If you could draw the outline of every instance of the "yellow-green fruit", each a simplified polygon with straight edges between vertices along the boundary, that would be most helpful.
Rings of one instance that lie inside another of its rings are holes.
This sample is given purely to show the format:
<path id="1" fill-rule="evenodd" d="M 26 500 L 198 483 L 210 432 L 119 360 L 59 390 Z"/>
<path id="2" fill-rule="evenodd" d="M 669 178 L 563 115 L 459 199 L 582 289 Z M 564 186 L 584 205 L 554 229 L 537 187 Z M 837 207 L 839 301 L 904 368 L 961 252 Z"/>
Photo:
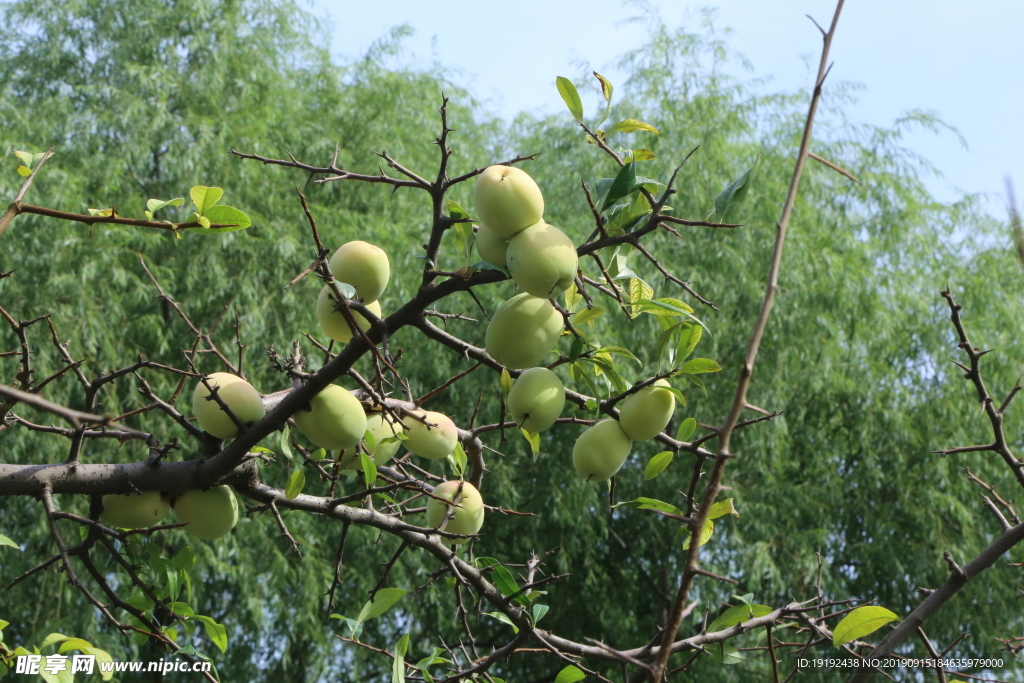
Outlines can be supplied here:
<path id="1" fill-rule="evenodd" d="M 565 390 L 561 381 L 553 371 L 542 367 L 534 367 L 523 372 L 515 381 L 507 397 L 507 404 L 516 424 L 530 432 L 537 433 L 550 428 L 561 414 L 565 400 Z"/>
<path id="2" fill-rule="evenodd" d="M 580 476 L 589 481 L 598 482 L 604 481 L 615 475 L 631 452 L 632 442 L 615 419 L 605 419 L 588 428 L 577 440 L 573 449 L 573 463 Z"/>
<path id="3" fill-rule="evenodd" d="M 341 245 L 331 257 L 329 264 L 335 279 L 351 285 L 356 289 L 356 296 L 367 303 L 377 301 L 384 291 L 388 283 L 390 275 L 390 265 L 386 253 L 380 248 L 363 241 L 353 241 Z"/>
<path id="4" fill-rule="evenodd" d="M 479 256 L 485 261 L 502 267 L 506 267 L 506 253 L 510 242 L 506 239 L 498 236 L 489 228 L 485 225 L 481 225 L 476 234 L 476 245 Z"/>
<path id="5" fill-rule="evenodd" d="M 196 490 L 186 491 L 175 500 L 174 507 L 175 518 L 178 522 L 187 523 L 184 530 L 191 535 L 206 540 L 214 540 L 225 535 L 236 525 L 238 518 L 238 504 L 229 486 L 220 485 L 206 491 Z"/>
<path id="6" fill-rule="evenodd" d="M 484 170 L 478 177 L 475 187 L 474 197 L 476 209 L 481 222 L 485 223 L 497 236 L 507 239 L 529 226 L 541 220 L 544 209 L 544 201 L 540 189 L 532 178 L 519 168 L 501 165 L 494 165 Z"/>
<path id="7" fill-rule="evenodd" d="M 206 378 L 211 387 L 218 387 L 217 394 L 243 424 L 256 421 L 264 417 L 266 411 L 260 395 L 254 388 L 243 379 L 228 373 L 213 373 Z M 211 393 L 201 380 L 195 388 L 193 395 L 193 412 L 201 428 L 210 434 L 221 439 L 231 438 L 237 435 L 238 429 L 236 424 L 215 399 L 206 399 Z"/>
<path id="8" fill-rule="evenodd" d="M 426 510 L 427 526 L 436 528 L 440 526 L 450 508 L 454 512 L 443 530 L 450 533 L 467 535 L 479 533 L 484 520 L 484 504 L 478 491 L 470 482 L 448 481 L 434 487 L 433 495 L 454 502 L 461 507 L 453 507 L 433 498 L 427 499 Z M 470 539 L 445 539 L 445 542 L 458 545 L 465 543 Z M 460 500 L 454 501 L 461 487 Z"/>
<path id="9" fill-rule="evenodd" d="M 374 413 L 367 415 L 366 429 L 372 434 L 375 440 L 376 446 L 371 455 L 373 462 L 378 466 L 385 465 L 398 451 L 402 442 L 398 440 L 388 443 L 380 443 L 387 439 L 394 439 L 405 430 L 401 423 L 392 423 L 390 418 L 385 418 L 382 413 Z M 342 469 L 353 470 L 361 470 L 361 464 L 358 449 L 349 449 L 341 453 L 340 461 Z M 370 449 L 364 440 L 362 445 Z"/>
<path id="10" fill-rule="evenodd" d="M 353 333 L 342 312 L 336 309 L 337 301 L 330 286 L 325 284 L 319 295 L 316 307 L 316 315 L 322 331 L 331 339 L 341 342 L 347 342 L 351 340 Z M 352 314 L 360 329 L 365 331 L 370 328 L 370 324 L 362 314 L 352 310 Z M 373 301 L 364 305 L 378 318 L 382 317 L 381 308 L 379 302 Z"/>
<path id="11" fill-rule="evenodd" d="M 296 426 L 314 445 L 329 450 L 339 450 L 354 447 L 362 438 L 366 429 L 367 421 L 362 405 L 354 395 L 342 387 L 333 384 L 328 386 L 310 401 L 309 405 L 293 415 Z"/>
<path id="12" fill-rule="evenodd" d="M 454 451 L 458 438 L 457 427 L 451 419 L 442 413 L 429 411 L 420 411 L 405 418 L 404 422 L 408 428 L 406 432 L 408 439 L 404 442 L 407 449 L 412 453 L 430 459 L 443 459 Z M 418 419 L 414 415 L 422 416 L 429 425 Z"/>
<path id="13" fill-rule="evenodd" d="M 507 263 L 509 272 L 520 289 L 536 297 L 545 298 L 556 297 L 573 283 L 578 266 L 577 252 L 572 240 L 556 227 L 541 221 L 520 232 L 510 240 L 507 251 Z"/>
<path id="14" fill-rule="evenodd" d="M 496 311 L 488 325 L 485 340 L 486 349 L 489 355 L 504 366 L 513 369 L 522 369 L 538 365 L 554 346 L 564 327 L 563 317 L 546 299 L 538 298 L 524 292 L 507 301 Z"/>
<path id="15" fill-rule="evenodd" d="M 645 387 L 625 399 L 620 406 L 619 423 L 624 433 L 632 440 L 645 440 L 652 439 L 664 430 L 671 419 L 675 405 L 675 398 L 673 393 L 661 387 L 671 387 L 666 380 L 660 379 L 653 385 Z"/>
<path id="16" fill-rule="evenodd" d="M 98 519 L 108 525 L 123 528 L 148 528 L 160 522 L 166 515 L 170 508 L 169 502 L 158 492 L 143 492 L 138 494 L 121 495 L 117 494 L 104 495 L 102 500 L 103 510 Z"/>

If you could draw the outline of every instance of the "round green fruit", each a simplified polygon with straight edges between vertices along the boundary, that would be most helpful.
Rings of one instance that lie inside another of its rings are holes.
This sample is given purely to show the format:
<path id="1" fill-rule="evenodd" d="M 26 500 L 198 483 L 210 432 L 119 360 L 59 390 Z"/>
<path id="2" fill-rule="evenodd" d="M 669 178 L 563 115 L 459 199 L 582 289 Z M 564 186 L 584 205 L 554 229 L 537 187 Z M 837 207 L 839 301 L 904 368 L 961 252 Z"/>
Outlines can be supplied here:
<path id="1" fill-rule="evenodd" d="M 293 415 L 296 426 L 314 445 L 329 450 L 340 450 L 354 447 L 362 438 L 367 426 L 367 419 L 361 403 L 354 395 L 340 386 L 331 384 L 312 399 L 308 405 Z"/>
<path id="2" fill-rule="evenodd" d="M 487 168 L 479 175 L 475 186 L 474 201 L 479 218 L 499 237 L 507 239 L 531 225 L 541 220 L 544 209 L 544 201 L 540 190 L 536 183 L 527 173 L 516 167 L 500 165 L 495 165 Z"/>
<path id="3" fill-rule="evenodd" d="M 133 529 L 140 528 L 149 528 L 160 522 L 167 514 L 170 508 L 169 502 L 164 498 L 160 492 L 143 492 L 138 494 L 121 495 L 117 494 L 104 495 L 102 499 L 103 510 L 98 519 L 110 526 Z"/>
<path id="4" fill-rule="evenodd" d="M 632 450 L 632 442 L 615 419 L 605 419 L 593 425 L 580 435 L 573 448 L 573 463 L 580 476 L 589 481 L 598 482 L 607 480 L 617 473 Z"/>
<path id="5" fill-rule="evenodd" d="M 509 243 L 507 239 L 501 238 L 485 225 L 480 225 L 479 229 L 476 234 L 476 245 L 479 256 L 485 261 L 503 267 L 507 267 L 506 254 Z"/>
<path id="6" fill-rule="evenodd" d="M 386 253 L 380 248 L 363 241 L 353 241 L 344 244 L 336 250 L 329 262 L 330 267 L 335 279 L 353 286 L 356 290 L 356 297 L 367 303 L 377 301 L 384 291 L 388 283 L 390 275 L 390 264 Z"/>
<path id="7" fill-rule="evenodd" d="M 663 387 L 671 387 L 665 379 L 660 379 L 653 385 L 645 387 L 625 399 L 620 406 L 619 423 L 624 433 L 632 440 L 651 440 L 665 429 L 672 417 L 675 405 L 675 398 L 672 392 Z"/>
<path id="8" fill-rule="evenodd" d="M 215 540 L 225 535 L 236 525 L 238 518 L 238 504 L 230 487 L 221 484 L 206 491 L 196 490 L 187 491 L 179 496 L 174 502 L 174 513 L 178 522 L 188 523 L 183 529 L 190 535 L 206 540 Z"/>
<path id="9" fill-rule="evenodd" d="M 429 411 L 418 411 L 407 417 L 404 421 L 407 427 L 405 446 L 412 453 L 430 459 L 443 459 L 454 451 L 458 438 L 458 431 L 456 426 L 450 418 L 442 413 Z M 418 419 L 417 415 L 422 417 L 429 425 Z"/>
<path id="10" fill-rule="evenodd" d="M 392 459 L 399 449 L 402 443 L 399 439 L 389 443 L 381 443 L 383 440 L 395 438 L 405 430 L 400 422 L 393 423 L 381 413 L 375 412 L 367 415 L 366 429 L 374 436 L 376 446 L 370 455 L 376 466 L 384 465 Z M 342 469 L 351 470 L 360 470 L 362 466 L 358 449 L 348 449 L 340 454 L 340 462 Z M 369 450 L 365 440 L 361 444 Z"/>
<path id="11" fill-rule="evenodd" d="M 565 390 L 561 381 L 553 371 L 542 367 L 535 367 L 524 371 L 515 381 L 507 399 L 507 404 L 516 424 L 529 432 L 538 433 L 551 427 L 561 414 L 565 400 Z"/>
<path id="12" fill-rule="evenodd" d="M 228 373 L 213 373 L 206 378 L 210 386 L 218 388 L 217 394 L 243 424 L 254 422 L 262 418 L 267 413 L 260 395 L 247 381 Z M 201 380 L 195 388 L 192 402 L 193 412 L 201 428 L 210 434 L 221 439 L 231 438 L 237 435 L 238 429 L 236 424 L 214 399 L 206 399 L 211 393 Z"/>
<path id="13" fill-rule="evenodd" d="M 554 346 L 564 327 L 562 315 L 546 299 L 538 298 L 524 292 L 507 301 L 496 311 L 487 327 L 485 344 L 488 354 L 498 362 L 511 369 L 522 369 L 538 365 Z"/>
<path id="14" fill-rule="evenodd" d="M 512 238 L 507 248 L 507 263 L 509 272 L 520 289 L 536 297 L 545 298 L 556 297 L 573 283 L 578 267 L 577 252 L 572 240 L 556 227 L 542 221 L 525 229 Z"/>
<path id="15" fill-rule="evenodd" d="M 470 535 L 478 533 L 484 521 L 484 504 L 478 491 L 470 482 L 456 481 L 447 481 L 434 488 L 433 495 L 455 503 L 460 507 L 453 507 L 433 498 L 427 499 L 426 510 L 427 526 L 436 528 L 441 525 L 450 508 L 454 511 L 444 528 L 449 533 Z M 445 539 L 445 542 L 458 545 L 465 543 L 470 539 Z M 458 494 L 459 500 L 455 501 Z"/>
<path id="16" fill-rule="evenodd" d="M 330 286 L 326 284 L 320 292 L 316 307 L 316 315 L 322 331 L 331 339 L 341 342 L 347 342 L 352 339 L 353 333 L 344 316 L 340 310 L 336 310 L 337 300 Z M 361 314 L 352 309 L 352 314 L 360 329 L 364 331 L 370 328 L 370 322 Z M 382 317 L 381 308 L 379 302 L 373 301 L 364 305 L 377 317 Z"/>

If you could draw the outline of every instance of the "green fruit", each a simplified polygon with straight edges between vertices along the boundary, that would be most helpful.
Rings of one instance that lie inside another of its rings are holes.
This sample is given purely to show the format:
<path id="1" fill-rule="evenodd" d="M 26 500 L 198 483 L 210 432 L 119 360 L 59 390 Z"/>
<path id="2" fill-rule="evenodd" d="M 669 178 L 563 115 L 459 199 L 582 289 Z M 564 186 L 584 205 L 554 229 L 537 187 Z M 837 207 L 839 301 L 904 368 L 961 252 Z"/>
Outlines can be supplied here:
<path id="1" fill-rule="evenodd" d="M 230 487 L 221 484 L 206 491 L 190 490 L 177 497 L 174 503 L 175 518 L 179 522 L 188 523 L 183 529 L 190 535 L 206 540 L 215 540 L 225 535 L 236 525 L 238 518 L 238 504 Z"/>
<path id="2" fill-rule="evenodd" d="M 337 301 L 329 285 L 325 285 L 320 292 L 316 307 L 316 315 L 322 331 L 331 339 L 341 342 L 347 342 L 351 340 L 353 333 L 342 312 L 336 309 Z M 370 328 L 370 322 L 361 314 L 352 309 L 352 314 L 360 329 L 365 331 Z M 364 305 L 378 318 L 382 317 L 381 308 L 379 302 L 373 301 Z"/>
<path id="3" fill-rule="evenodd" d="M 619 423 L 624 433 L 632 440 L 651 440 L 664 430 L 671 419 L 675 405 L 675 398 L 673 393 L 661 387 L 671 387 L 666 380 L 660 379 L 653 385 L 645 387 L 625 399 L 620 406 Z"/>
<path id="4" fill-rule="evenodd" d="M 390 275 L 390 264 L 386 253 L 380 248 L 363 241 L 353 241 L 341 245 L 331 257 L 329 264 L 335 279 L 353 286 L 356 290 L 356 297 L 367 303 L 377 301 L 384 291 L 388 283 Z"/>
<path id="5" fill-rule="evenodd" d="M 266 412 L 260 393 L 244 380 L 232 374 L 218 372 L 208 376 L 207 381 L 211 387 L 218 387 L 217 394 L 243 424 L 254 422 L 265 416 Z M 201 380 L 195 388 L 192 402 L 193 412 L 201 428 L 210 434 L 221 439 L 233 438 L 239 432 L 236 424 L 214 399 L 206 399 L 211 393 Z"/>
<path id="6" fill-rule="evenodd" d="M 457 481 L 448 481 L 434 487 L 433 495 L 454 502 L 461 507 L 453 507 L 433 498 L 428 498 L 426 505 L 427 526 L 436 528 L 440 526 L 450 508 L 454 511 L 443 530 L 455 534 L 477 534 L 481 528 L 484 520 L 484 506 L 479 491 L 469 482 Z M 446 543 L 459 545 L 468 542 L 468 539 L 445 539 Z M 459 493 L 459 501 L 455 500 Z"/>
<path id="7" fill-rule="evenodd" d="M 520 289 L 536 297 L 545 298 L 555 297 L 569 288 L 575 278 L 578 266 L 577 252 L 572 240 L 555 227 L 542 221 L 525 229 L 512 238 L 507 248 L 507 263 L 509 272 Z"/>
<path id="8" fill-rule="evenodd" d="M 388 443 L 380 443 L 387 439 L 393 439 L 403 432 L 404 428 L 400 422 L 393 423 L 381 413 L 375 412 L 367 415 L 366 429 L 374 436 L 376 447 L 370 455 L 376 466 L 386 465 L 399 450 L 402 442 L 398 440 Z M 358 449 L 349 449 L 340 453 L 340 462 L 342 469 L 351 470 L 361 470 L 361 460 Z M 365 440 L 361 442 L 363 446 L 368 448 Z"/>
<path id="9" fill-rule="evenodd" d="M 544 209 L 544 201 L 540 190 L 535 182 L 527 173 L 516 167 L 500 165 L 494 165 L 486 169 L 479 175 L 475 186 L 474 199 L 477 212 L 481 221 L 487 225 L 499 237 L 508 239 L 520 231 L 541 220 Z"/>
<path id="10" fill-rule="evenodd" d="M 632 450 L 632 442 L 615 419 L 605 419 L 593 425 L 581 434 L 573 447 L 573 463 L 580 476 L 589 481 L 598 482 L 607 480 L 617 473 Z"/>
<path id="11" fill-rule="evenodd" d="M 529 432 L 538 433 L 551 427 L 561 414 L 565 400 L 565 390 L 561 381 L 553 371 L 542 367 L 534 367 L 523 372 L 515 381 L 507 397 L 507 404 L 516 424 Z"/>
<path id="12" fill-rule="evenodd" d="M 429 411 L 418 411 L 405 418 L 404 422 L 407 427 L 406 434 L 408 438 L 404 443 L 409 452 L 430 459 L 443 459 L 453 452 L 458 439 L 458 431 L 456 426 L 450 418 L 442 413 Z M 414 415 L 422 416 L 429 426 Z"/>
<path id="13" fill-rule="evenodd" d="M 293 415 L 296 426 L 314 445 L 329 450 L 339 450 L 354 447 L 362 438 L 366 429 L 367 421 L 362 405 L 354 395 L 340 386 L 331 384 L 312 399 L 308 405 Z"/>
<path id="14" fill-rule="evenodd" d="M 546 299 L 538 298 L 524 292 L 507 301 L 496 311 L 487 327 L 485 344 L 488 354 L 498 362 L 511 369 L 522 369 L 538 365 L 553 348 L 563 329 L 564 323 L 562 316 Z"/>
<path id="15" fill-rule="evenodd" d="M 506 257 L 509 241 L 496 235 L 492 230 L 485 225 L 480 225 L 479 229 L 476 234 L 476 245 L 479 256 L 485 261 L 503 267 L 507 267 Z"/>
<path id="16" fill-rule="evenodd" d="M 104 495 L 102 499 L 103 510 L 98 519 L 110 526 L 131 529 L 152 527 L 165 517 L 170 508 L 169 502 L 164 498 L 160 492 L 143 492 L 138 494 L 121 495 L 117 494 Z"/>

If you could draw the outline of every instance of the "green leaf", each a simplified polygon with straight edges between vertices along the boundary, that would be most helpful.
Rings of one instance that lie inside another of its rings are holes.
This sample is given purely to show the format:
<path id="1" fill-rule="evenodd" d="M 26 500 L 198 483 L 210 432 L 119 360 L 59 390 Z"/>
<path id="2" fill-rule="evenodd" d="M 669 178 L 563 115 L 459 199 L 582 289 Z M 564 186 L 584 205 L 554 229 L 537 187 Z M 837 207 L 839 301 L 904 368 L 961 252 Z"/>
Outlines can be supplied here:
<path id="1" fill-rule="evenodd" d="M 682 367 L 681 372 L 688 374 L 697 374 L 721 371 L 721 367 L 713 360 L 702 358 L 695 358 L 685 363 Z"/>
<path id="2" fill-rule="evenodd" d="M 587 346 L 585 341 L 579 337 L 574 337 L 568 356 L 570 361 L 574 361 L 578 360 L 586 348 Z"/>
<path id="3" fill-rule="evenodd" d="M 673 451 L 664 451 L 657 454 L 651 458 L 644 471 L 644 479 L 649 480 L 653 479 L 660 475 L 667 467 L 671 462 L 674 456 Z"/>
<path id="4" fill-rule="evenodd" d="M 595 71 L 592 73 L 601 85 L 602 95 L 607 102 L 610 102 L 613 92 L 613 84 L 606 78 Z"/>
<path id="5" fill-rule="evenodd" d="M 737 664 L 745 660 L 745 656 L 737 650 L 735 646 L 726 641 L 726 642 L 713 643 L 709 645 L 705 646 L 712 658 L 724 665 L 732 665 Z"/>
<path id="6" fill-rule="evenodd" d="M 647 123 L 639 121 L 635 119 L 626 119 L 615 124 L 605 132 L 607 133 L 618 132 L 632 132 L 638 130 L 642 130 L 660 135 L 659 131 L 653 126 Z"/>
<path id="7" fill-rule="evenodd" d="M 32 174 L 32 170 L 28 167 L 23 165 L 19 165 L 16 170 L 18 174 L 24 177 L 28 177 Z"/>
<path id="8" fill-rule="evenodd" d="M 222 188 L 217 187 L 193 186 L 189 193 L 191 200 L 196 208 L 196 212 L 201 215 L 205 214 L 206 210 L 214 206 L 220 200 L 223 195 Z"/>
<path id="9" fill-rule="evenodd" d="M 578 122 L 582 122 L 583 116 L 583 106 L 579 95 L 575 87 L 569 79 L 562 77 L 556 77 L 556 86 L 558 91 L 574 118 Z"/>
<path id="10" fill-rule="evenodd" d="M 513 386 L 513 381 L 510 374 L 506 368 L 502 368 L 500 376 L 500 384 L 502 391 L 503 398 L 507 398 L 507 397 Z"/>
<path id="11" fill-rule="evenodd" d="M 700 388 L 701 388 L 706 398 L 707 398 L 708 394 L 706 387 L 701 379 L 696 375 L 689 373 L 684 373 L 680 376 L 682 376 Z"/>
<path id="12" fill-rule="evenodd" d="M 600 207 L 599 211 L 603 212 L 615 203 L 637 189 L 637 179 L 635 165 L 634 161 L 627 163 L 620 169 L 608 190 Z"/>
<path id="13" fill-rule="evenodd" d="M 532 606 L 531 614 L 534 624 L 536 625 L 550 609 L 548 605 L 540 604 L 539 603 Z"/>
<path id="14" fill-rule="evenodd" d="M 677 352 L 677 360 L 680 361 L 684 360 L 688 357 L 702 337 L 703 329 L 700 325 L 689 325 L 689 331 L 684 328 L 680 330 L 680 339 Z"/>
<path id="15" fill-rule="evenodd" d="M 713 621 L 707 628 L 707 632 L 710 633 L 734 626 L 750 619 L 767 615 L 773 611 L 773 608 L 765 605 L 755 604 L 741 604 L 729 608 Z"/>
<path id="16" fill-rule="evenodd" d="M 211 207 L 201 216 L 197 219 L 204 227 L 187 229 L 197 234 L 217 234 L 240 230 L 250 227 L 252 223 L 250 217 L 243 212 L 233 207 L 221 205 Z M 219 224 L 227 227 L 211 228 L 209 224 Z"/>
<path id="17" fill-rule="evenodd" d="M 311 459 L 315 461 L 321 461 L 327 456 L 327 451 L 323 448 L 316 448 L 310 455 Z"/>
<path id="18" fill-rule="evenodd" d="M 447 664 L 452 662 L 441 656 L 446 652 L 443 648 L 435 647 L 430 655 L 417 662 L 416 667 L 422 671 L 427 678 L 428 682 L 432 682 L 434 678 L 425 670 L 429 667 L 439 664 Z"/>
<path id="19" fill-rule="evenodd" d="M 519 629 L 509 617 L 503 613 L 499 612 L 481 612 L 482 615 L 494 618 L 510 626 L 513 630 L 515 634 L 518 634 Z"/>
<path id="20" fill-rule="evenodd" d="M 599 306 L 594 306 L 591 308 L 584 308 L 571 316 L 573 325 L 581 325 L 594 320 L 604 314 L 605 309 Z"/>
<path id="21" fill-rule="evenodd" d="M 554 683 L 575 683 L 582 680 L 587 676 L 577 667 L 573 665 L 569 665 L 562 669 L 556 676 Z"/>
<path id="22" fill-rule="evenodd" d="M 32 154 L 27 152 L 14 150 L 13 153 L 25 166 L 32 167 L 34 159 Z"/>
<path id="23" fill-rule="evenodd" d="M 510 598 L 522 606 L 527 608 L 531 605 L 529 598 L 523 594 L 515 579 L 507 568 L 500 564 L 496 564 L 493 568 L 492 577 L 495 584 L 505 597 Z"/>
<path id="24" fill-rule="evenodd" d="M 696 420 L 692 417 L 686 419 L 680 424 L 675 437 L 677 441 L 688 441 L 695 431 L 697 424 Z"/>
<path id="25" fill-rule="evenodd" d="M 717 215 L 719 222 L 726 222 L 726 215 L 729 210 L 739 205 L 744 200 L 757 172 L 761 159 L 761 151 L 759 147 L 752 166 L 729 184 L 714 200 L 714 208 L 708 218 Z"/>
<path id="26" fill-rule="evenodd" d="M 877 606 L 865 606 L 855 609 L 844 617 L 836 626 L 833 632 L 833 645 L 838 647 L 874 632 L 886 624 L 900 619 L 895 613 L 883 607 Z"/>
<path id="27" fill-rule="evenodd" d="M 464 474 L 468 460 L 468 458 L 460 442 L 457 441 L 455 447 L 452 452 L 448 457 L 456 476 L 460 477 Z"/>
<path id="28" fill-rule="evenodd" d="M 125 601 L 128 605 L 140 611 L 145 612 L 152 610 L 154 606 L 153 602 L 148 596 L 137 595 L 129 598 Z"/>
<path id="29" fill-rule="evenodd" d="M 71 637 L 58 633 L 50 633 L 38 647 L 41 650 L 51 645 L 71 639 Z"/>
<path id="30" fill-rule="evenodd" d="M 289 460 L 294 462 L 295 457 L 290 445 L 290 426 L 286 424 L 281 431 L 279 439 L 279 446 L 281 451 Z"/>
<path id="31" fill-rule="evenodd" d="M 641 148 L 633 151 L 633 159 L 636 161 L 643 161 L 656 159 L 657 155 L 652 151 L 645 148 Z"/>
<path id="32" fill-rule="evenodd" d="M 467 264 L 472 252 L 472 248 L 476 238 L 471 222 L 458 222 L 453 225 L 456 238 L 456 242 L 457 246 L 463 253 L 467 259 Z M 454 200 L 446 199 L 446 208 L 450 217 L 454 219 L 467 219 L 471 218 L 470 214 Z"/>
<path id="33" fill-rule="evenodd" d="M 623 502 L 613 505 L 613 509 L 617 509 L 621 507 L 656 510 L 670 513 L 685 516 L 685 513 L 677 507 L 659 500 L 646 497 L 640 497 L 631 501 Z"/>
<path id="34" fill-rule="evenodd" d="M 585 300 L 583 298 L 579 293 L 574 281 L 565 292 L 564 297 L 566 304 L 566 310 L 571 313 L 575 312 L 576 308 Z"/>
<path id="35" fill-rule="evenodd" d="M 186 546 L 177 552 L 172 561 L 171 559 L 171 564 L 183 571 L 187 571 L 195 566 L 196 566 L 196 554 L 190 546 Z"/>
<path id="36" fill-rule="evenodd" d="M 0 534 L 0 547 L 7 546 L 12 547 L 16 549 L 21 550 L 20 546 L 7 536 Z"/>
<path id="37" fill-rule="evenodd" d="M 533 433 L 521 428 L 520 431 L 529 444 L 535 461 L 539 455 L 540 451 L 540 438 L 538 433 Z"/>
<path id="38" fill-rule="evenodd" d="M 603 353 L 607 354 L 623 356 L 635 361 L 642 368 L 642 363 L 634 354 L 624 347 L 618 346 L 608 346 L 606 347 L 602 347 L 593 352 L 599 354 Z"/>
<path id="39" fill-rule="evenodd" d="M 154 213 L 168 206 L 181 207 L 184 202 L 184 198 L 177 198 L 165 201 L 157 199 L 149 199 L 147 202 L 147 209 L 150 213 Z"/>
<path id="40" fill-rule="evenodd" d="M 288 500 L 294 500 L 301 492 L 305 484 L 305 476 L 303 471 L 301 468 L 293 471 L 289 477 L 285 490 L 285 495 Z"/>
<path id="41" fill-rule="evenodd" d="M 203 625 L 207 636 L 222 653 L 226 652 L 228 640 L 225 626 L 217 622 L 210 617 L 201 615 L 195 615 L 192 619 L 199 620 Z"/>
<path id="42" fill-rule="evenodd" d="M 405 657 L 409 648 L 410 635 L 407 633 L 401 637 L 395 646 L 392 674 L 392 683 L 405 683 Z"/>
<path id="43" fill-rule="evenodd" d="M 708 519 L 712 520 L 717 519 L 725 515 L 730 514 L 736 516 L 740 516 L 734 505 L 734 498 L 730 498 L 713 504 L 708 513 Z"/>
<path id="44" fill-rule="evenodd" d="M 372 487 L 377 478 L 377 468 L 372 458 L 364 453 L 360 453 L 360 462 L 365 484 L 368 488 Z"/>
<path id="45" fill-rule="evenodd" d="M 714 524 L 712 520 L 708 519 L 705 523 L 701 533 L 699 546 L 705 545 L 710 539 L 714 530 Z M 691 538 L 689 532 L 683 544 L 683 549 L 689 549 L 691 544 Z"/>
<path id="46" fill-rule="evenodd" d="M 358 616 L 352 629 L 352 633 L 364 622 L 382 615 L 396 603 L 405 595 L 406 591 L 398 588 L 386 588 L 378 591 L 372 600 L 365 603 Z"/>

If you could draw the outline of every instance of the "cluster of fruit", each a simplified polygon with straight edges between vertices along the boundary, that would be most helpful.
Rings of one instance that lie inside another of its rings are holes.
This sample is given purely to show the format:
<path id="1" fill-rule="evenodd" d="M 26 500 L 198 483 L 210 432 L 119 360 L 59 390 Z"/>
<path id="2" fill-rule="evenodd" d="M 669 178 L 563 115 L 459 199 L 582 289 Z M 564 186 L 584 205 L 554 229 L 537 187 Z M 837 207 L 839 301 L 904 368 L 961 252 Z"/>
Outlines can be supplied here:
<path id="1" fill-rule="evenodd" d="M 529 174 L 512 166 L 491 166 L 481 173 L 475 187 L 475 205 L 481 221 L 476 242 L 481 258 L 507 269 L 522 292 L 501 305 L 487 326 L 485 350 L 506 368 L 523 370 L 507 395 L 507 405 L 517 426 L 533 434 L 548 430 L 562 414 L 566 391 L 557 374 L 539 364 L 552 351 L 565 326 L 562 315 L 549 300 L 568 289 L 576 277 L 578 262 L 575 246 L 563 232 L 543 221 L 544 197 Z M 448 458 L 456 448 L 460 432 L 449 416 L 435 411 L 405 410 L 404 423 L 383 412 L 367 411 L 350 391 L 332 383 L 293 416 L 295 426 L 317 447 L 336 452 L 341 468 L 361 469 L 360 452 L 368 454 L 377 466 L 390 462 L 403 442 L 410 453 L 433 460 Z M 632 441 L 652 439 L 668 425 L 674 409 L 674 397 L 665 379 L 634 392 L 623 401 L 618 419 L 605 419 L 588 428 L 576 441 L 572 458 L 578 474 L 589 481 L 606 481 L 619 470 L 632 450 Z M 228 486 L 218 486 L 207 491 L 193 490 L 171 497 L 155 492 L 104 496 L 103 520 L 118 527 L 141 528 L 157 524 L 173 506 L 177 520 L 195 537 L 211 540 L 228 533 L 238 520 L 238 505 Z M 242 378 L 226 373 L 214 373 L 198 383 L 193 394 L 193 412 L 200 427 L 218 439 L 234 439 L 242 425 L 260 420 L 267 413 L 262 395 Z M 378 300 L 390 279 L 390 263 L 383 249 L 359 240 L 342 244 L 328 262 L 335 279 L 352 287 L 361 303 L 378 318 L 383 314 Z M 482 526 L 485 506 L 477 489 L 470 483 L 455 479 L 436 486 L 426 506 L 427 525 L 462 535 L 476 535 Z M 347 344 L 356 332 L 348 323 L 331 284 L 323 286 L 315 310 L 321 330 L 333 340 Z M 363 332 L 370 326 L 366 318 L 350 308 L 353 321 Z"/>
<path id="2" fill-rule="evenodd" d="M 201 539 L 212 540 L 222 537 L 236 525 L 238 518 L 238 503 L 229 486 L 220 485 L 205 491 L 191 490 L 171 498 L 159 492 L 146 492 L 124 495 L 113 494 L 102 496 L 103 510 L 100 516 L 101 521 L 114 527 L 134 529 L 151 527 L 162 521 L 173 506 L 176 521 L 188 525 L 184 528 L 190 534 Z"/>
<path id="3" fill-rule="evenodd" d="M 477 249 L 483 259 L 506 268 L 522 292 L 504 303 L 495 313 L 486 331 L 486 350 L 496 360 L 510 369 L 529 368 L 515 381 L 507 402 L 517 425 L 535 434 L 550 427 L 560 416 L 564 403 L 564 386 L 552 371 L 538 366 L 551 350 L 565 327 L 561 313 L 548 301 L 571 287 L 579 265 L 575 245 L 563 232 L 543 221 L 544 201 L 539 187 L 526 172 L 511 166 L 490 166 L 480 175 L 475 188 L 475 206 L 482 223 L 477 233 Z M 639 390 L 624 401 L 618 418 L 600 421 L 581 434 L 572 451 L 576 472 L 589 481 L 606 481 L 621 468 L 632 449 L 632 441 L 653 439 L 671 420 L 675 399 L 664 379 Z"/>

